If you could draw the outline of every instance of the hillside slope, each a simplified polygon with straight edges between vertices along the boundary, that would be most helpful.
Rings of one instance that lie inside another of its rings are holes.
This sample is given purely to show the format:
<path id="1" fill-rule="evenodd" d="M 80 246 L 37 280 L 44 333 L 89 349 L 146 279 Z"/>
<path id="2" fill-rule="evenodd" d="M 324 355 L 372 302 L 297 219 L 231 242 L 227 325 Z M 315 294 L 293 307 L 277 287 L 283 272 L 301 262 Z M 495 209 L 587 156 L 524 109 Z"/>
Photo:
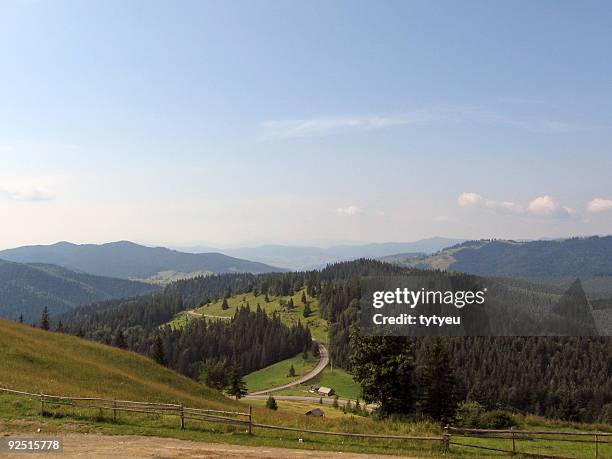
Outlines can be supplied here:
<path id="1" fill-rule="evenodd" d="M 245 272 L 260 273 L 284 270 L 263 264 L 231 257 L 218 253 L 208 253 L 196 254 L 180 252 L 161 247 L 147 247 L 126 241 L 98 245 L 90 244 L 79 245 L 65 242 L 49 245 L 27 246 L 1 251 L 0 259 L 23 263 L 47 263 L 62 266 L 66 268 L 96 275 L 132 279 L 147 279 L 168 271 L 176 273 L 212 273 Z"/>
<path id="2" fill-rule="evenodd" d="M 576 238 L 547 241 L 524 241 L 490 240 L 470 241 L 448 248 L 429 256 L 403 256 L 387 257 L 385 260 L 404 266 L 439 269 L 462 272 L 484 276 L 527 278 L 533 281 L 541 281 L 565 287 L 569 286 L 578 277 L 582 280 L 587 290 L 608 295 L 612 293 L 610 286 L 612 277 L 612 236 L 600 237 L 595 236 L 586 238 Z"/>
<path id="3" fill-rule="evenodd" d="M 226 254 L 296 270 L 303 270 L 323 267 L 327 264 L 347 260 L 352 260 L 360 258 L 375 258 L 400 253 L 417 253 L 430 254 L 450 246 L 463 242 L 463 240 L 437 237 L 406 243 L 396 242 L 363 244 L 355 245 L 337 245 L 324 248 L 318 247 L 271 245 L 265 245 L 250 248 L 246 247 L 220 250 Z"/>
<path id="4" fill-rule="evenodd" d="M 195 407 L 222 408 L 234 403 L 215 391 L 159 365 L 147 358 L 134 353 L 63 334 L 48 332 L 0 319 L 0 386 L 37 393 L 41 391 L 56 395 L 113 397 L 119 399 L 150 401 L 171 403 L 181 401 Z"/>
<path id="5" fill-rule="evenodd" d="M 79 305 L 100 301 L 118 298 L 138 296 L 158 291 L 158 287 L 149 284 L 74 272 L 58 266 L 41 264 L 27 264 L 17 263 L 0 260 L 0 317 L 17 319 L 21 313 L 26 321 L 31 321 L 39 318 L 44 307 L 48 307 L 50 313 L 57 314 L 65 312 Z"/>

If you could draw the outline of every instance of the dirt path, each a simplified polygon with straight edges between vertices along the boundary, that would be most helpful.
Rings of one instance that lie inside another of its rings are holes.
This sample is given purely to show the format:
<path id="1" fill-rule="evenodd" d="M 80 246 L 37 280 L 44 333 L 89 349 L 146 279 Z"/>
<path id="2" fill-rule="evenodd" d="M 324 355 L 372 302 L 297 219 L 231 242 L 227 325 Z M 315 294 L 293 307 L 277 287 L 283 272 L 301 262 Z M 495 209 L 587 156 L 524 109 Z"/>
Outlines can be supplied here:
<path id="1" fill-rule="evenodd" d="M 294 387 L 307 382 L 313 379 L 321 373 L 329 363 L 329 357 L 327 349 L 321 343 L 312 341 L 317 344 L 320 356 L 320 360 L 315 368 L 305 375 L 289 383 L 248 394 L 254 396 L 267 394 L 271 392 L 282 390 Z"/>
<path id="2" fill-rule="evenodd" d="M 302 396 L 298 395 L 276 395 L 273 397 L 277 400 L 294 401 L 318 404 L 321 400 L 323 404 L 332 405 L 334 401 L 333 397 Z M 246 400 L 265 400 L 269 397 L 266 395 L 256 395 L 250 394 L 242 398 Z M 337 401 L 339 406 L 345 406 L 350 400 L 339 398 Z M 366 405 L 366 409 L 371 412 L 379 406 L 372 404 Z M 351 403 L 354 404 L 356 400 L 352 400 Z"/>
<path id="3" fill-rule="evenodd" d="M 249 394 L 254 396 L 263 395 L 297 386 L 298 386 L 311 380 L 318 376 L 326 367 L 329 363 L 329 355 L 327 350 L 324 345 L 313 340 L 313 341 L 318 347 L 320 356 L 320 360 L 315 368 L 305 375 L 289 383 L 282 385 L 254 392 Z M 195 317 L 200 317 L 217 319 L 230 320 L 232 317 L 226 317 L 210 315 L 199 313 L 192 309 L 193 310 L 185 310 L 186 314 Z"/>
<path id="4" fill-rule="evenodd" d="M 15 458 L 28 458 L 39 459 L 43 457 L 68 459 L 77 458 L 100 459 L 113 458 L 130 459 L 159 458 L 267 458 L 274 459 L 297 458 L 332 458 L 355 459 L 377 458 L 382 459 L 398 458 L 398 456 L 372 455 L 342 452 L 316 451 L 269 447 L 257 447 L 209 443 L 205 443 L 167 438 L 140 436 L 106 436 L 94 434 L 70 434 L 62 435 L 64 442 L 64 449 L 62 453 L 36 453 L 30 454 L 24 453 L 14 454 Z M 20 434 L 14 438 L 26 436 Z"/>
<path id="5" fill-rule="evenodd" d="M 201 318 L 201 317 L 214 319 L 225 320 L 231 320 L 232 318 L 233 317 L 224 316 L 212 315 L 208 315 L 196 312 L 195 310 L 185 310 L 186 314 L 195 317 Z"/>

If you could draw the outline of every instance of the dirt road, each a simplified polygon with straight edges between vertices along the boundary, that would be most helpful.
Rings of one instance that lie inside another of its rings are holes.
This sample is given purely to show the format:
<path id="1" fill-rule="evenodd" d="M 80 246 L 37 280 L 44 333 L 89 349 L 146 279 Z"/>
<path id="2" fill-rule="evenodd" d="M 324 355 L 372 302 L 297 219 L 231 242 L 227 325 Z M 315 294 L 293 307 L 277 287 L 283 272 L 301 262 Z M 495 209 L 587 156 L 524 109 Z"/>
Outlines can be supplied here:
<path id="1" fill-rule="evenodd" d="M 269 393 L 294 387 L 307 382 L 313 379 L 321 373 L 329 363 L 329 357 L 327 349 L 321 343 L 313 341 L 318 347 L 320 357 L 320 361 L 314 369 L 305 375 L 289 383 L 248 394 L 253 396 L 269 394 Z"/>
<path id="2" fill-rule="evenodd" d="M 106 436 L 94 434 L 77 434 L 71 433 L 62 436 L 64 443 L 64 449 L 62 453 L 37 453 L 29 454 L 25 453 L 11 454 L 10 457 L 40 459 L 40 457 L 69 459 L 78 458 L 98 459 L 117 458 L 123 459 L 176 458 L 186 459 L 203 458 L 268 458 L 273 459 L 296 458 L 329 458 L 356 459 L 377 458 L 381 459 L 398 458 L 398 456 L 371 455 L 342 452 L 316 451 L 269 447 L 256 447 L 209 443 L 205 443 L 167 438 L 139 436 Z M 16 434 L 13 438 L 25 436 L 24 434 Z"/>

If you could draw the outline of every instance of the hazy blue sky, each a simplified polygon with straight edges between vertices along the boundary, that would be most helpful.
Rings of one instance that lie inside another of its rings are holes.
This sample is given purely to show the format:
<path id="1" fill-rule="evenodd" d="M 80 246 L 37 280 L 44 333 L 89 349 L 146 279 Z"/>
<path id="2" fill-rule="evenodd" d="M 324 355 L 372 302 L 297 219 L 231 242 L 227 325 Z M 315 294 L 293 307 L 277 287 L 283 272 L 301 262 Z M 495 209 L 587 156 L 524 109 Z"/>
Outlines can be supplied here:
<path id="1" fill-rule="evenodd" d="M 96 242 L 125 239 L 151 243 L 192 244 L 324 243 L 334 241 L 407 241 L 429 236 L 530 238 L 612 233 L 612 3 L 607 1 L 321 2 L 88 1 L 0 0 L 0 210 L 2 247 L 55 241 Z"/>

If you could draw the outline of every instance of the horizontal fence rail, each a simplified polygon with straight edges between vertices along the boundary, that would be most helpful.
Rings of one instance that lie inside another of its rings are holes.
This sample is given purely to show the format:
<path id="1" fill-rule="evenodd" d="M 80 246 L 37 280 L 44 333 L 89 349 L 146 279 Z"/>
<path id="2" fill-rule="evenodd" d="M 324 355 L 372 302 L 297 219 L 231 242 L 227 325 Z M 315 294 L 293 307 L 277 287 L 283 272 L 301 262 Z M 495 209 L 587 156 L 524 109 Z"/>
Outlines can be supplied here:
<path id="1" fill-rule="evenodd" d="M 51 406 L 68 406 L 76 408 L 84 408 L 106 410 L 112 413 L 113 420 L 117 422 L 117 413 L 121 412 L 149 414 L 180 417 L 180 429 L 185 429 L 185 420 L 193 420 L 207 422 L 246 426 L 248 433 L 252 434 L 253 428 L 287 431 L 319 435 L 337 436 L 370 439 L 439 442 L 444 450 L 448 450 L 451 445 L 485 450 L 532 458 L 573 459 L 568 457 L 518 451 L 516 443 L 520 441 L 529 441 L 587 443 L 594 443 L 594 457 L 599 458 L 599 445 L 612 444 L 612 433 L 602 432 L 552 431 L 539 430 L 535 431 L 512 429 L 475 429 L 446 426 L 442 436 L 381 435 L 352 432 L 341 432 L 314 430 L 297 427 L 278 426 L 253 422 L 252 409 L 249 405 L 248 412 L 227 411 L 186 407 L 183 403 L 177 404 L 122 400 L 93 397 L 71 397 L 29 392 L 0 387 L 0 392 L 21 396 L 36 397 L 40 399 L 40 416 L 45 415 Z M 459 438 L 498 439 L 511 441 L 511 449 L 506 449 L 457 441 Z"/>

